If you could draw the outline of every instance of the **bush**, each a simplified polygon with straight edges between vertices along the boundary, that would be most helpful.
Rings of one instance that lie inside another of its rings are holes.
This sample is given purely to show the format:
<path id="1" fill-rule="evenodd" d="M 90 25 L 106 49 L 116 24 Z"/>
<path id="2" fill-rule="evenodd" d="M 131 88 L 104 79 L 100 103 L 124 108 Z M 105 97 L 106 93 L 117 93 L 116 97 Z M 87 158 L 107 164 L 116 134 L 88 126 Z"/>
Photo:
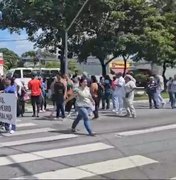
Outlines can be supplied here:
<path id="1" fill-rule="evenodd" d="M 140 73 L 137 74 L 134 74 L 134 78 L 136 79 L 136 85 L 139 87 L 146 87 L 147 81 L 148 83 L 149 75 L 144 74 Z"/>

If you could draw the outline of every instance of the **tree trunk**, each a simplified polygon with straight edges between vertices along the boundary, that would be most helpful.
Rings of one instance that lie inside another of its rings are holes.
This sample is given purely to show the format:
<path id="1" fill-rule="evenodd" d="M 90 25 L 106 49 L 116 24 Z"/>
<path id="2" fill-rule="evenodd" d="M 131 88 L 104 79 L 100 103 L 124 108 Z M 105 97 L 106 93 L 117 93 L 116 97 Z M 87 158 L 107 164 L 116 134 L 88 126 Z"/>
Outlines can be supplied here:
<path id="1" fill-rule="evenodd" d="M 123 55 L 124 65 L 123 77 L 125 77 L 126 73 L 127 65 L 127 60 Z"/>
<path id="2" fill-rule="evenodd" d="M 65 73 L 65 63 L 64 58 L 63 56 L 60 60 L 59 58 L 60 64 L 60 71 L 63 76 Z"/>
<path id="3" fill-rule="evenodd" d="M 103 62 L 101 62 L 102 70 L 102 76 L 104 76 L 105 78 L 106 74 L 106 64 Z"/>
<path id="4" fill-rule="evenodd" d="M 167 80 L 165 75 L 167 67 L 166 66 L 166 62 L 164 60 L 163 66 L 163 70 L 162 74 L 164 82 L 164 90 L 165 92 L 167 88 L 167 84 L 166 86 L 167 83 Z"/>
<path id="5" fill-rule="evenodd" d="M 65 52 L 65 37 L 63 34 L 62 41 L 62 45 L 63 46 L 59 47 L 61 51 L 60 55 L 61 53 L 61 55 L 60 59 L 58 59 L 60 62 L 60 69 L 61 75 L 64 75 L 66 73 L 65 70 L 65 60 L 64 56 Z"/>

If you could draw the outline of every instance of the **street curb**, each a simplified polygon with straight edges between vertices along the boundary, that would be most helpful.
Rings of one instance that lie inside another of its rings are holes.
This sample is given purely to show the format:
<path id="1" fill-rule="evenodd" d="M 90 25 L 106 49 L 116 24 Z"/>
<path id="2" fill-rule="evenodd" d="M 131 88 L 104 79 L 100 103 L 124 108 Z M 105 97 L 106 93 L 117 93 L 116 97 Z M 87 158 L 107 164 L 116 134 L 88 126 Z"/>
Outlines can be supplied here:
<path id="1" fill-rule="evenodd" d="M 134 103 L 148 103 L 150 101 L 148 100 L 135 100 Z M 168 101 L 170 100 L 167 98 L 163 100 Z"/>

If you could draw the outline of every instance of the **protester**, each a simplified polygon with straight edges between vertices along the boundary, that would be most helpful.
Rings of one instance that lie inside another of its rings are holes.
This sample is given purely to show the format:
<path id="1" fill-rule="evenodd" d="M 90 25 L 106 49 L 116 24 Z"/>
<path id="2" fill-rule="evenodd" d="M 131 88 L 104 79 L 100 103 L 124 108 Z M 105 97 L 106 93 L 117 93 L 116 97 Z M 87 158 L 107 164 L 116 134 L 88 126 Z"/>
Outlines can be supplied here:
<path id="1" fill-rule="evenodd" d="M 5 88 L 5 81 L 3 77 L 3 76 L 0 75 L 0 91 L 3 91 Z"/>
<path id="2" fill-rule="evenodd" d="M 57 80 L 57 78 L 56 76 L 51 84 L 50 88 L 50 92 L 51 94 L 50 95 L 52 102 L 53 107 L 51 111 L 50 117 L 52 117 L 54 113 L 56 110 L 56 102 L 55 95 L 54 86 Z"/>
<path id="3" fill-rule="evenodd" d="M 46 103 L 46 98 L 47 94 L 46 96 L 47 88 L 47 82 L 46 78 L 41 79 L 43 78 L 39 79 L 41 82 L 41 91 L 42 89 L 41 93 L 42 91 L 41 96 L 41 103 L 40 101 L 41 105 L 40 103 L 41 107 L 40 108 L 41 112 L 45 112 L 46 111 L 47 101 Z"/>
<path id="4" fill-rule="evenodd" d="M 112 96 L 113 110 L 111 111 L 116 112 L 115 99 L 115 91 L 117 83 L 116 85 L 117 82 L 116 79 L 117 79 L 116 76 L 113 76 L 112 85 Z"/>
<path id="5" fill-rule="evenodd" d="M 62 82 L 61 76 L 59 75 L 58 74 L 57 79 L 54 85 L 54 91 L 56 102 L 56 118 L 58 119 L 60 116 L 60 111 L 62 115 L 62 118 L 65 118 L 64 102 L 64 98 L 65 90 L 66 90 L 64 84 Z"/>
<path id="6" fill-rule="evenodd" d="M 84 121 L 84 125 L 87 131 L 90 136 L 94 136 L 96 134 L 94 133 L 93 133 L 89 124 L 90 121 L 89 116 L 89 112 L 94 108 L 92 108 L 95 104 L 95 103 L 91 95 L 90 90 L 87 85 L 87 80 L 85 78 L 81 78 L 80 82 L 80 86 L 73 96 L 69 97 L 66 102 L 75 97 L 76 97 L 76 103 L 78 114 L 77 118 L 75 120 L 72 125 L 72 132 L 76 132 L 76 128 L 81 119 L 85 120 Z"/>
<path id="7" fill-rule="evenodd" d="M 71 76 L 65 75 L 64 78 L 66 79 L 67 85 L 67 98 L 68 98 L 73 95 L 73 82 L 70 77 Z M 65 107 L 65 111 L 68 113 L 67 116 L 68 117 L 72 116 L 71 115 L 71 111 L 73 104 L 74 106 L 74 101 L 76 100 L 73 99 L 69 101 L 68 101 Z"/>
<path id="8" fill-rule="evenodd" d="M 25 101 L 29 100 L 30 99 L 27 93 L 27 90 L 24 84 L 24 82 L 22 82 L 23 87 L 22 85 L 21 90 L 21 94 L 18 94 L 19 109 L 19 116 L 20 114 L 22 118 L 23 117 L 25 112 Z"/>
<path id="9" fill-rule="evenodd" d="M 157 85 L 153 76 L 151 76 L 148 84 L 146 88 L 146 91 L 148 95 L 149 101 L 149 106 L 151 110 L 153 106 L 154 103 L 154 105 L 155 109 L 159 109 L 159 105 L 157 104 L 156 97 Z M 153 103 L 152 102 L 153 100 Z"/>
<path id="10" fill-rule="evenodd" d="M 136 118 L 136 111 L 133 104 L 134 98 L 134 91 L 136 87 L 136 85 L 134 79 L 131 75 L 126 75 L 125 78 L 125 106 L 127 113 L 127 115 L 125 116 L 129 117 L 133 116 L 131 117 Z"/>
<path id="11" fill-rule="evenodd" d="M 101 103 L 102 101 L 102 109 L 105 109 L 105 100 L 104 102 L 105 94 L 104 81 L 104 77 L 100 77 L 99 84 L 98 82 L 99 90 L 99 99 Z"/>
<path id="12" fill-rule="evenodd" d="M 5 86 L 5 81 L 3 77 L 3 76 L 0 75 L 0 93 L 4 92 Z M 4 123 L 0 122 L 0 128 L 4 130 Z"/>
<path id="13" fill-rule="evenodd" d="M 176 76 L 175 74 L 171 84 L 171 90 L 172 96 L 171 105 L 172 109 L 176 108 Z"/>
<path id="14" fill-rule="evenodd" d="M 11 93 L 16 95 L 16 99 L 17 97 L 17 90 L 13 80 L 8 80 L 8 78 L 5 82 L 5 86 L 4 93 Z M 5 129 L 8 133 L 9 131 L 11 135 L 12 134 L 16 131 L 16 125 L 12 124 L 4 123 L 5 125 Z"/>
<path id="15" fill-rule="evenodd" d="M 169 95 L 169 102 L 172 103 L 173 99 L 172 98 L 172 94 L 171 87 L 173 79 L 174 78 L 170 77 L 166 85 L 167 87 L 167 91 Z"/>
<path id="16" fill-rule="evenodd" d="M 125 88 L 124 90 L 125 82 L 125 81 L 123 77 L 122 78 L 122 73 L 118 73 L 116 76 L 117 77 L 116 80 L 115 86 L 116 85 L 114 92 L 114 99 L 115 103 L 114 101 L 115 105 L 114 103 L 115 107 L 115 111 L 117 115 L 122 115 L 122 113 L 124 106 Z"/>
<path id="17" fill-rule="evenodd" d="M 98 111 L 100 100 L 98 94 L 99 88 L 97 80 L 95 76 L 91 76 L 91 82 L 92 82 L 90 87 L 90 91 L 93 99 L 95 103 L 95 110 L 93 111 L 94 115 L 94 118 L 92 119 L 96 119 L 99 118 L 99 114 Z"/>
<path id="18" fill-rule="evenodd" d="M 161 94 L 164 89 L 164 81 L 162 76 L 160 75 L 154 75 L 155 79 L 156 84 L 157 82 L 156 96 L 156 101 L 157 105 L 161 106 L 159 107 L 164 107 L 165 103 L 165 102 Z"/>
<path id="19" fill-rule="evenodd" d="M 105 79 L 103 84 L 105 92 L 104 95 L 102 105 L 103 106 L 102 109 L 105 109 L 105 101 L 106 103 L 106 109 L 108 110 L 110 107 L 110 101 L 112 93 L 111 95 L 112 91 L 111 93 L 111 85 L 112 83 L 110 78 L 108 74 L 107 76 L 106 74 Z"/>
<path id="20" fill-rule="evenodd" d="M 33 76 L 32 74 L 32 80 L 29 81 L 28 86 L 29 90 L 31 90 L 31 102 L 33 110 L 33 114 L 32 117 L 39 117 L 40 105 L 41 87 L 42 89 L 41 84 L 41 83 L 34 74 Z M 36 105 L 37 107 L 37 112 L 36 109 Z"/>

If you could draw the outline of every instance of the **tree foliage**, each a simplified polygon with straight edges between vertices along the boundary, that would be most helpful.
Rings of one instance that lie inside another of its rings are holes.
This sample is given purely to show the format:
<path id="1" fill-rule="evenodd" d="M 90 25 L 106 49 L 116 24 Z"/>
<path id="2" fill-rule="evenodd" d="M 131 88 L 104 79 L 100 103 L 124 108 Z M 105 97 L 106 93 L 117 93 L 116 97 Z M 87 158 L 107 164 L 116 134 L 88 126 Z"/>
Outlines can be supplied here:
<path id="1" fill-rule="evenodd" d="M 17 67 L 18 62 L 20 58 L 19 57 L 16 53 L 6 48 L 2 48 L 1 47 L 0 52 L 3 53 L 3 58 L 5 62 L 4 67 L 7 71 L 8 70 L 12 68 Z"/>
<path id="2" fill-rule="evenodd" d="M 176 39 L 176 11 L 175 0 L 101 0 L 93 0 L 88 2 L 88 3 L 72 27 L 69 31 L 69 50 L 77 54 L 80 62 L 86 61 L 87 57 L 91 54 L 95 56 L 100 60 L 104 74 L 106 74 L 106 65 L 114 58 L 118 56 L 122 56 L 126 64 L 128 57 L 135 55 L 135 60 L 145 59 L 150 62 L 169 66 L 173 66 L 175 63 L 176 49 L 175 51 Z M 36 43 L 39 48 L 51 46 L 57 47 L 62 41 L 62 51 L 64 51 L 64 32 L 71 22 L 85 1 L 83 0 L 36 0 L 14 1 L 4 0 L 0 2 L 0 8 L 3 12 L 3 20 L 0 25 L 1 30 L 7 28 L 12 32 L 20 32 L 21 29 L 25 29 L 30 40 Z M 61 58 L 61 68 L 64 64 L 64 57 Z"/>

